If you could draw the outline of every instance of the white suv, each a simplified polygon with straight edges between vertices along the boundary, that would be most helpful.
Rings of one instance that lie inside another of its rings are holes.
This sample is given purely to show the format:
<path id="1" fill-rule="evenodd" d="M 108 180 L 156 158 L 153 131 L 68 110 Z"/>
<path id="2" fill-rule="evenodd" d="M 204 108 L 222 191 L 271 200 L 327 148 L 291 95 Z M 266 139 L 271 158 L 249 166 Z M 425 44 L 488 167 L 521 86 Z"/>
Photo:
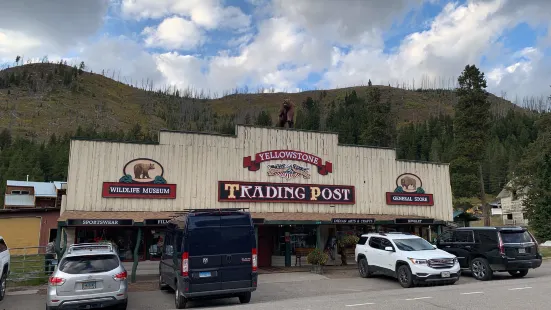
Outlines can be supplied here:
<path id="1" fill-rule="evenodd" d="M 397 278 L 402 287 L 409 288 L 420 282 L 444 282 L 449 284 L 453 284 L 459 280 L 460 274 L 460 266 L 456 257 L 453 255 L 438 249 L 424 239 L 414 235 L 402 233 L 372 233 L 361 236 L 355 250 L 355 258 L 358 265 L 360 275 L 365 278 L 376 272 L 391 276 Z"/>
<path id="2" fill-rule="evenodd" d="M 0 235 L 0 301 L 4 299 L 6 291 L 6 284 L 10 269 L 10 253 L 4 239 Z"/>

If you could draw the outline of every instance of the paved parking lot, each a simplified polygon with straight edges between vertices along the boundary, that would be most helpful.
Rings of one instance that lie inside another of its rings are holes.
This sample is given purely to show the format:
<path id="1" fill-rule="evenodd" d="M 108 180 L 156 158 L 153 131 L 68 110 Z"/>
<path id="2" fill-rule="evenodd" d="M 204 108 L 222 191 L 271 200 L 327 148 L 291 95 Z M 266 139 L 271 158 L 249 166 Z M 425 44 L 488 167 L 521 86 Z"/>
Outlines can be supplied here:
<path id="1" fill-rule="evenodd" d="M 308 273 L 292 273 L 261 275 L 258 291 L 254 294 L 250 305 L 240 305 L 237 298 L 194 302 L 190 305 L 192 309 L 218 307 L 232 309 L 236 308 L 249 309 L 332 309 L 366 308 L 381 309 L 546 309 L 551 302 L 551 263 L 545 262 L 540 269 L 530 271 L 525 279 L 513 279 L 507 274 L 497 274 L 493 282 L 479 282 L 467 275 L 462 276 L 455 286 L 434 286 L 404 289 L 393 279 L 382 277 L 367 279 L 359 278 L 355 270 L 348 270 L 320 276 Z M 174 309 L 173 293 L 152 290 L 141 292 L 129 292 L 129 310 L 154 310 Z M 44 295 L 9 295 L 0 305 L 0 310 L 33 310 L 45 308 Z"/>

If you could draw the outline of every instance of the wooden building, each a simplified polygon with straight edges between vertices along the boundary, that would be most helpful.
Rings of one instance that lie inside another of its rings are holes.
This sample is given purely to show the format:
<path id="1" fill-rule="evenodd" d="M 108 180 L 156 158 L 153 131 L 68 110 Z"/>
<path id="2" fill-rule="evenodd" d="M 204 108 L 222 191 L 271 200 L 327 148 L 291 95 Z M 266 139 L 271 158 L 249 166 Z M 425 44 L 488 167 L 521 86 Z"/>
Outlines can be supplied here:
<path id="1" fill-rule="evenodd" d="M 63 200 L 59 225 L 65 230 L 68 243 L 110 239 L 119 245 L 121 258 L 126 259 L 135 245 L 137 232 L 143 233 L 142 243 L 138 245 L 142 259 L 158 259 L 158 250 L 163 241 L 163 224 L 172 216 L 187 209 L 222 208 L 248 208 L 252 215 L 258 231 L 259 262 L 260 266 L 289 265 L 297 249 L 325 248 L 333 240 L 343 236 L 377 230 L 394 230 L 415 233 L 430 240 L 430 236 L 448 221 L 453 221 L 452 198 L 448 165 L 397 160 L 395 149 L 340 145 L 335 133 L 266 128 L 239 125 L 235 136 L 188 132 L 160 131 L 158 144 L 121 143 L 72 139 L 71 145 L 67 194 Z"/>

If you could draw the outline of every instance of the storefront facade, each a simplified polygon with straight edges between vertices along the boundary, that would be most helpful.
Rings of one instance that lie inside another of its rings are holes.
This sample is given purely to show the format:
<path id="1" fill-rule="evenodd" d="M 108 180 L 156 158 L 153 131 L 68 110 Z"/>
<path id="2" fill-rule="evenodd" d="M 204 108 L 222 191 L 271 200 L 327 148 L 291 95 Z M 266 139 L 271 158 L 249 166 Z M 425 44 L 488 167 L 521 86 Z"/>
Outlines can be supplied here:
<path id="1" fill-rule="evenodd" d="M 127 260 L 136 252 L 140 259 L 156 259 L 163 237 L 163 223 L 174 215 L 187 209 L 224 208 L 249 208 L 258 231 L 259 266 L 295 265 L 296 255 L 316 247 L 323 248 L 346 235 L 357 235 L 372 231 L 401 231 L 415 233 L 428 239 L 447 221 L 452 221 L 452 198 L 448 165 L 397 160 L 393 149 L 338 145 L 338 134 L 246 126 L 237 126 L 237 136 L 183 132 L 161 131 L 158 144 L 140 144 L 97 141 L 71 140 L 71 146 L 67 195 L 63 199 L 60 225 L 67 236 L 67 243 L 110 240 L 118 244 L 120 258 Z"/>

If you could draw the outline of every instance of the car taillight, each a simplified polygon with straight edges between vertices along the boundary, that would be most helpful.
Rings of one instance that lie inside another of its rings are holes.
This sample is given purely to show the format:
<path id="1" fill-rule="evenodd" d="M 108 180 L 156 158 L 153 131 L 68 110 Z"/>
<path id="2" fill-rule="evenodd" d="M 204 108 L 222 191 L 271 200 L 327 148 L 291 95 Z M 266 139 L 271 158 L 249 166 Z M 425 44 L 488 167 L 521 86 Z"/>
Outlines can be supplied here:
<path id="1" fill-rule="evenodd" d="M 49 285 L 52 286 L 60 286 L 64 284 L 65 283 L 65 279 L 57 277 L 50 277 L 49 280 Z"/>
<path id="2" fill-rule="evenodd" d="M 252 250 L 252 271 L 255 272 L 257 271 L 258 267 L 258 261 L 257 250 L 258 249 L 254 248 Z"/>
<path id="3" fill-rule="evenodd" d="M 189 276 L 189 254 L 188 252 L 184 252 L 182 255 L 182 268 L 181 272 L 182 276 L 186 277 Z"/>
<path id="4" fill-rule="evenodd" d="M 127 279 L 127 271 L 123 271 L 123 272 L 117 274 L 113 276 L 114 279 L 120 281 Z"/>
<path id="5" fill-rule="evenodd" d="M 528 231 L 528 232 L 531 237 L 533 242 L 534 242 L 536 249 L 536 253 L 540 254 L 539 253 L 539 246 L 537 241 L 533 235 Z"/>
<path id="6" fill-rule="evenodd" d="M 499 245 L 498 244 L 499 248 L 499 252 L 501 255 L 505 255 L 504 244 L 500 233 L 498 233 Z"/>

